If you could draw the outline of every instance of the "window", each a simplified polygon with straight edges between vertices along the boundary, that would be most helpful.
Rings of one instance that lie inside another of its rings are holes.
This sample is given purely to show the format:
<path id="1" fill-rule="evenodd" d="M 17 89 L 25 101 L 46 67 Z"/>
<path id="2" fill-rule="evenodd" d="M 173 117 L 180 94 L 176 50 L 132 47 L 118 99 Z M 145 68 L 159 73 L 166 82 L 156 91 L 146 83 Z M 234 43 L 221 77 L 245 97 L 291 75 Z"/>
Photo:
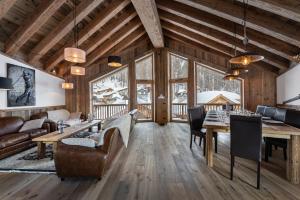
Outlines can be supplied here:
<path id="1" fill-rule="evenodd" d="M 116 116 L 122 115 L 128 111 L 128 100 L 129 102 L 128 94 L 128 68 L 126 67 L 115 71 L 105 76 L 98 79 L 91 84 L 92 96 L 92 109 L 94 116 L 98 119 L 104 119 Z"/>
<path id="2" fill-rule="evenodd" d="M 188 100 L 187 95 L 188 87 L 187 89 L 188 71 L 188 61 L 186 58 L 170 53 L 169 56 L 169 65 L 170 71 L 169 84 L 170 88 L 171 116 L 171 120 L 187 120 L 187 104 Z"/>
<path id="3" fill-rule="evenodd" d="M 207 110 L 212 110 L 210 109 L 218 110 L 223 109 L 223 106 L 227 104 L 231 105 L 235 110 L 240 109 L 242 101 L 242 81 L 238 79 L 238 80 L 229 81 L 223 79 L 225 73 L 210 68 L 201 64 L 196 63 L 196 94 L 197 104 L 204 104 Z"/>
<path id="4" fill-rule="evenodd" d="M 153 88 L 154 83 L 153 78 L 153 54 L 144 57 L 140 59 L 135 62 L 136 80 L 136 97 L 138 113 L 138 116 L 137 116 L 139 120 L 152 120 L 153 118 L 154 105 L 153 100 Z"/>

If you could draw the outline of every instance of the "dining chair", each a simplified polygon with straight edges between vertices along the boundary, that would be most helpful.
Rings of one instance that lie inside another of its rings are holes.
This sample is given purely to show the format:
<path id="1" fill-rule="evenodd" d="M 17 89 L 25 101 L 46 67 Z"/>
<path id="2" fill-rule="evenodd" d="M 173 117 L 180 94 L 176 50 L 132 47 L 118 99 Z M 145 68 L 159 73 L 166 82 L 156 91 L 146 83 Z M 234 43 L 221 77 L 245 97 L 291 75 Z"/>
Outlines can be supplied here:
<path id="1" fill-rule="evenodd" d="M 231 115 L 230 118 L 231 142 L 230 146 L 231 162 L 230 178 L 233 180 L 233 170 L 235 158 L 236 156 L 239 157 L 252 160 L 257 161 L 257 189 L 261 188 L 260 187 L 260 178 L 261 156 L 262 130 L 262 120 L 260 116 L 251 116 Z"/>
<path id="2" fill-rule="evenodd" d="M 203 139 L 203 156 L 205 156 L 206 146 L 206 130 L 207 129 L 203 128 L 203 124 L 206 115 L 204 106 L 198 106 L 200 107 L 188 108 L 188 119 L 190 126 L 190 131 L 191 135 L 190 142 L 190 148 L 192 148 L 193 135 L 194 137 L 194 142 L 196 139 L 196 137 L 199 137 L 199 145 L 200 147 Z M 218 137 L 217 133 L 213 133 L 213 137 L 215 141 L 215 151 L 217 154 L 217 141 L 218 141 L 217 137 Z"/>

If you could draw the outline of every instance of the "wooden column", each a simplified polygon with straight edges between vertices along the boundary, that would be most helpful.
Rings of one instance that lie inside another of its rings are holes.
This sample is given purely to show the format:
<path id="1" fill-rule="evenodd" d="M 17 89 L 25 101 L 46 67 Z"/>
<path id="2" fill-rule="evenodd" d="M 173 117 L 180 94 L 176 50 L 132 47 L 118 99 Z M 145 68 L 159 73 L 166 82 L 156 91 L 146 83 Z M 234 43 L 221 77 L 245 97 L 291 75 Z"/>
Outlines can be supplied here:
<path id="1" fill-rule="evenodd" d="M 189 59 L 188 62 L 188 107 L 194 107 L 196 102 L 195 101 L 196 97 L 195 99 L 195 80 L 194 65 L 194 61 L 193 59 Z"/>
<path id="2" fill-rule="evenodd" d="M 291 183 L 295 184 L 299 184 L 300 180 L 299 179 L 300 168 L 299 170 L 300 165 L 299 161 L 300 149 L 300 136 L 292 135 L 290 140 L 288 140 L 288 152 L 287 169 L 287 178 Z"/>
<path id="3" fill-rule="evenodd" d="M 169 118 L 168 115 L 168 63 L 168 53 L 167 49 L 163 48 L 161 49 L 156 49 L 154 53 L 155 66 L 155 110 L 156 108 L 155 117 L 155 121 L 159 124 L 163 125 L 167 123 Z M 158 99 L 158 98 L 161 94 L 166 98 L 163 99 Z"/>
<path id="4" fill-rule="evenodd" d="M 133 52 L 132 50 L 129 54 L 128 70 L 129 78 L 129 97 L 129 111 L 137 108 L 136 103 L 136 84 L 135 67 L 135 61 Z"/>

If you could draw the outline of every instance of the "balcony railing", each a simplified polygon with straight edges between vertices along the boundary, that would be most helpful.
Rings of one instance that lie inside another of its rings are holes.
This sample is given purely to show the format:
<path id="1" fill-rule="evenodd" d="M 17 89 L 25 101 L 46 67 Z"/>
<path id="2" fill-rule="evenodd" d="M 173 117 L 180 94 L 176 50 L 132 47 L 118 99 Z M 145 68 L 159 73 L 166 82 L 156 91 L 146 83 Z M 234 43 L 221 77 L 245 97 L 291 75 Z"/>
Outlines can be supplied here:
<path id="1" fill-rule="evenodd" d="M 117 117 L 122 115 L 128 112 L 128 105 L 126 104 L 109 104 L 107 105 L 93 105 L 93 113 L 96 119 L 100 119 L 101 120 L 106 119 L 112 117 Z"/>

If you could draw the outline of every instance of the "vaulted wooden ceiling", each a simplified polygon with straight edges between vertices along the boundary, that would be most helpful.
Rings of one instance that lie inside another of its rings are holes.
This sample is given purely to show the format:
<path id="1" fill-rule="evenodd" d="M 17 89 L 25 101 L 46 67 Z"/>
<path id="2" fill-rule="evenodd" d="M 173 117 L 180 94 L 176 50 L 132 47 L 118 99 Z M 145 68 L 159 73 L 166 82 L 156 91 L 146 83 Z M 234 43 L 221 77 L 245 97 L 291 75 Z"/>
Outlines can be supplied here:
<path id="1" fill-rule="evenodd" d="M 64 48 L 74 45 L 73 32 L 74 22 L 72 9 L 76 3 L 76 19 L 79 31 L 78 40 L 78 45 L 87 52 L 87 61 L 83 66 L 87 67 L 98 62 L 110 54 L 117 54 L 139 39 L 147 35 L 155 48 L 165 47 L 164 37 L 168 37 L 188 44 L 208 48 L 225 57 L 229 58 L 234 55 L 234 47 L 240 53 L 245 51 L 243 43 L 243 0 L 128 0 L 0 0 L 0 50 L 7 54 L 26 61 L 34 66 L 49 71 L 56 69 L 61 75 L 67 72 L 71 64 L 63 60 Z M 247 10 L 247 34 L 249 38 L 248 51 L 254 51 L 266 57 L 256 65 L 278 72 L 283 72 L 289 68 L 292 57 L 300 53 L 300 2 L 296 0 L 244 0 L 248 3 Z"/>

